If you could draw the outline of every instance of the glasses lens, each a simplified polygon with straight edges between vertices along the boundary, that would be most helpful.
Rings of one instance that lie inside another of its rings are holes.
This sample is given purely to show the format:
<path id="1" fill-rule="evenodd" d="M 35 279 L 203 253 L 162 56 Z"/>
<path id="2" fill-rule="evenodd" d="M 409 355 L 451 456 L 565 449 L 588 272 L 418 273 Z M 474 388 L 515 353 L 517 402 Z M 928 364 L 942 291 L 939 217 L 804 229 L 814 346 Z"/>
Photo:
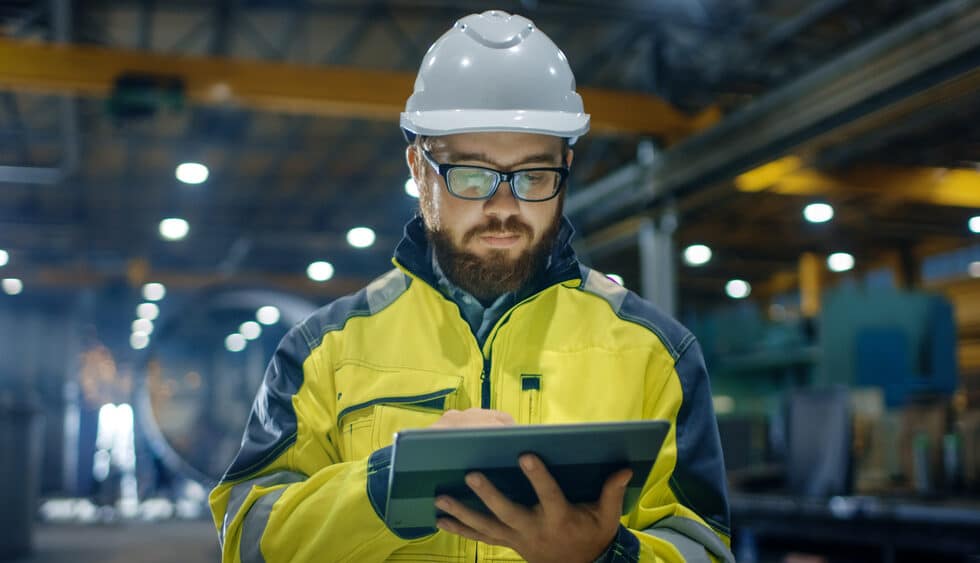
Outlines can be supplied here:
<path id="1" fill-rule="evenodd" d="M 515 173 L 514 182 L 514 188 L 518 196 L 523 199 L 532 200 L 542 200 L 551 198 L 559 187 L 560 175 L 557 171 L 532 170 Z"/>
<path id="2" fill-rule="evenodd" d="M 495 174 L 489 171 L 476 168 L 459 167 L 451 169 L 448 175 L 448 186 L 451 192 L 459 197 L 468 198 L 484 198 L 489 194 L 493 187 L 495 179 Z"/>

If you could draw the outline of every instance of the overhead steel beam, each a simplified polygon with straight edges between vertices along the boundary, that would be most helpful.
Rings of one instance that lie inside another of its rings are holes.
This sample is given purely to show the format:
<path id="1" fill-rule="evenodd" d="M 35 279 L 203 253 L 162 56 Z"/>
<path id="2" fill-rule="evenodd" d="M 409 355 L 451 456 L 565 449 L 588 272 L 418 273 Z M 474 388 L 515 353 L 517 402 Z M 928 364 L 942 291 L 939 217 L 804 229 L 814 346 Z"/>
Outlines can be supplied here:
<path id="1" fill-rule="evenodd" d="M 895 167 L 878 165 L 858 167 L 836 174 L 826 174 L 808 167 L 801 158 L 791 155 L 776 160 L 737 176 L 734 180 L 737 189 L 746 192 L 766 191 L 786 195 L 870 195 L 885 200 L 897 200 L 929 205 L 957 207 L 980 208 L 980 171 L 968 169 L 955 169 L 920 167 Z"/>
<path id="2" fill-rule="evenodd" d="M 577 212 L 578 224 L 588 229 L 608 225 L 727 180 L 747 170 L 785 154 L 810 141 L 942 85 L 964 76 L 980 77 L 980 0 L 948 0 L 764 97 L 739 110 L 714 127 L 673 146 L 649 165 L 633 164 L 590 187 L 571 194 L 566 207 Z M 972 88 L 977 81 L 972 78 L 966 81 Z"/>
<path id="3" fill-rule="evenodd" d="M 776 26 L 763 37 L 761 44 L 754 54 L 767 51 L 791 39 L 805 29 L 848 4 L 852 0 L 822 0 L 807 4 L 798 15 Z"/>
<path id="4" fill-rule="evenodd" d="M 115 79 L 127 71 L 181 77 L 188 99 L 193 103 L 213 105 L 236 105 L 267 111 L 344 118 L 362 118 L 396 121 L 413 89 L 415 73 L 336 67 L 309 66 L 211 57 L 187 57 L 85 46 L 64 46 L 0 39 L 0 88 L 37 93 L 58 93 L 103 97 L 110 93 Z M 598 132 L 634 133 L 679 139 L 711 124 L 719 118 L 715 109 L 693 117 L 684 114 L 659 98 L 644 93 L 581 88 L 580 92 L 591 115 L 593 129 Z"/>

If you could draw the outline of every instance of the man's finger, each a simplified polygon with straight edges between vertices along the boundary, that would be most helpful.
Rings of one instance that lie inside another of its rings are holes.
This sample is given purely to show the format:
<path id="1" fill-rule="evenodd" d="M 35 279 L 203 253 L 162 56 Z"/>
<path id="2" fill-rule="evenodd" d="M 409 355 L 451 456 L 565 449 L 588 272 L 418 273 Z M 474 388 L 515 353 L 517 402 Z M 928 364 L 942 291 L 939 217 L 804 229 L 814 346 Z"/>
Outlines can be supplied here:
<path id="1" fill-rule="evenodd" d="M 537 496 L 543 511 L 547 513 L 567 509 L 568 503 L 566 498 L 560 487 L 540 459 L 532 454 L 525 454 L 520 457 L 519 462 L 523 472 L 527 477 Z"/>
<path id="2" fill-rule="evenodd" d="M 437 527 L 441 530 L 473 540 L 488 544 L 497 545 L 502 545 L 495 539 L 480 533 L 452 518 L 443 517 L 437 520 Z"/>
<path id="3" fill-rule="evenodd" d="M 494 410 L 493 413 L 494 418 L 495 418 L 504 425 L 515 425 L 516 422 L 512 416 L 507 412 Z"/>
<path id="4" fill-rule="evenodd" d="M 458 501 L 449 497 L 441 496 L 435 502 L 436 507 L 442 510 L 454 518 L 461 524 L 487 537 L 506 538 L 512 531 L 499 521 L 496 517 L 486 515 L 468 508 Z"/>
<path id="5" fill-rule="evenodd" d="M 625 496 L 627 486 L 632 477 L 632 470 L 628 469 L 624 469 L 617 472 L 608 478 L 604 484 L 599 501 L 599 511 L 603 518 L 608 518 L 612 519 L 614 514 L 617 521 L 621 515 L 622 511 L 623 500 Z"/>
<path id="6" fill-rule="evenodd" d="M 513 502 L 504 495 L 484 476 L 478 473 L 471 473 L 466 476 L 466 483 L 502 523 L 512 529 L 523 529 L 527 523 L 528 513 L 525 508 Z"/>

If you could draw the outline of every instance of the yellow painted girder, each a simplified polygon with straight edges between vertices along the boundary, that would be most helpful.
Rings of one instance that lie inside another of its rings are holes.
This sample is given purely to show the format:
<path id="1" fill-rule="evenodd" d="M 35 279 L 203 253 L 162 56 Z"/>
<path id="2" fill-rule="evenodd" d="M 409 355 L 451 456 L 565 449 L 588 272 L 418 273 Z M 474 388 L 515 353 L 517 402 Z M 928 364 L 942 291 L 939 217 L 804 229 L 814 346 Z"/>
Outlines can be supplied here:
<path id="1" fill-rule="evenodd" d="M 0 39 L 0 89 L 54 94 L 67 93 L 85 96 L 105 97 L 109 94 L 117 77 L 126 72 L 148 73 L 182 77 L 189 101 L 200 104 L 241 106 L 265 111 L 334 117 L 374 119 L 396 121 L 413 89 L 415 77 L 413 73 L 334 66 L 306 66 L 273 62 L 197 56 L 179 56 L 140 51 Z M 716 122 L 721 117 L 716 109 L 710 109 L 697 116 L 688 116 L 656 97 L 641 93 L 582 88 L 580 92 L 590 115 L 594 131 L 652 135 L 677 140 Z"/>
<path id="2" fill-rule="evenodd" d="M 862 189 L 871 189 L 882 192 L 887 196 L 935 205 L 959 207 L 980 207 L 980 171 L 968 169 L 923 168 L 898 168 L 870 167 L 856 170 L 847 174 L 845 178 L 847 184 Z"/>
<path id="3" fill-rule="evenodd" d="M 828 175 L 810 168 L 797 156 L 790 155 L 773 161 L 737 176 L 734 181 L 737 190 L 748 192 L 768 191 L 788 195 L 871 194 L 893 200 L 901 200 L 940 206 L 965 207 L 980 207 L 980 170 L 953 168 L 864 166 L 840 174 Z"/>

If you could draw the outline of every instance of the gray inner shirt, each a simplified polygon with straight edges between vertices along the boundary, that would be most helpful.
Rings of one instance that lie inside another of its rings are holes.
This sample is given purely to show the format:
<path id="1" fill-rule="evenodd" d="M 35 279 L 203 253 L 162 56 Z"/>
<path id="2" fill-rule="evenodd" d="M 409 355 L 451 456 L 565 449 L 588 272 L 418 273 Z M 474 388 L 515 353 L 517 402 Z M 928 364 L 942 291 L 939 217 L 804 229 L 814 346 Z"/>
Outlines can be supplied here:
<path id="1" fill-rule="evenodd" d="M 476 298 L 450 281 L 440 266 L 434 252 L 430 251 L 433 270 L 437 278 L 439 289 L 442 294 L 457 305 L 463 318 L 468 324 L 481 347 L 499 318 L 517 302 L 518 296 L 515 292 L 506 293 L 499 296 L 493 303 L 486 307 Z"/>

